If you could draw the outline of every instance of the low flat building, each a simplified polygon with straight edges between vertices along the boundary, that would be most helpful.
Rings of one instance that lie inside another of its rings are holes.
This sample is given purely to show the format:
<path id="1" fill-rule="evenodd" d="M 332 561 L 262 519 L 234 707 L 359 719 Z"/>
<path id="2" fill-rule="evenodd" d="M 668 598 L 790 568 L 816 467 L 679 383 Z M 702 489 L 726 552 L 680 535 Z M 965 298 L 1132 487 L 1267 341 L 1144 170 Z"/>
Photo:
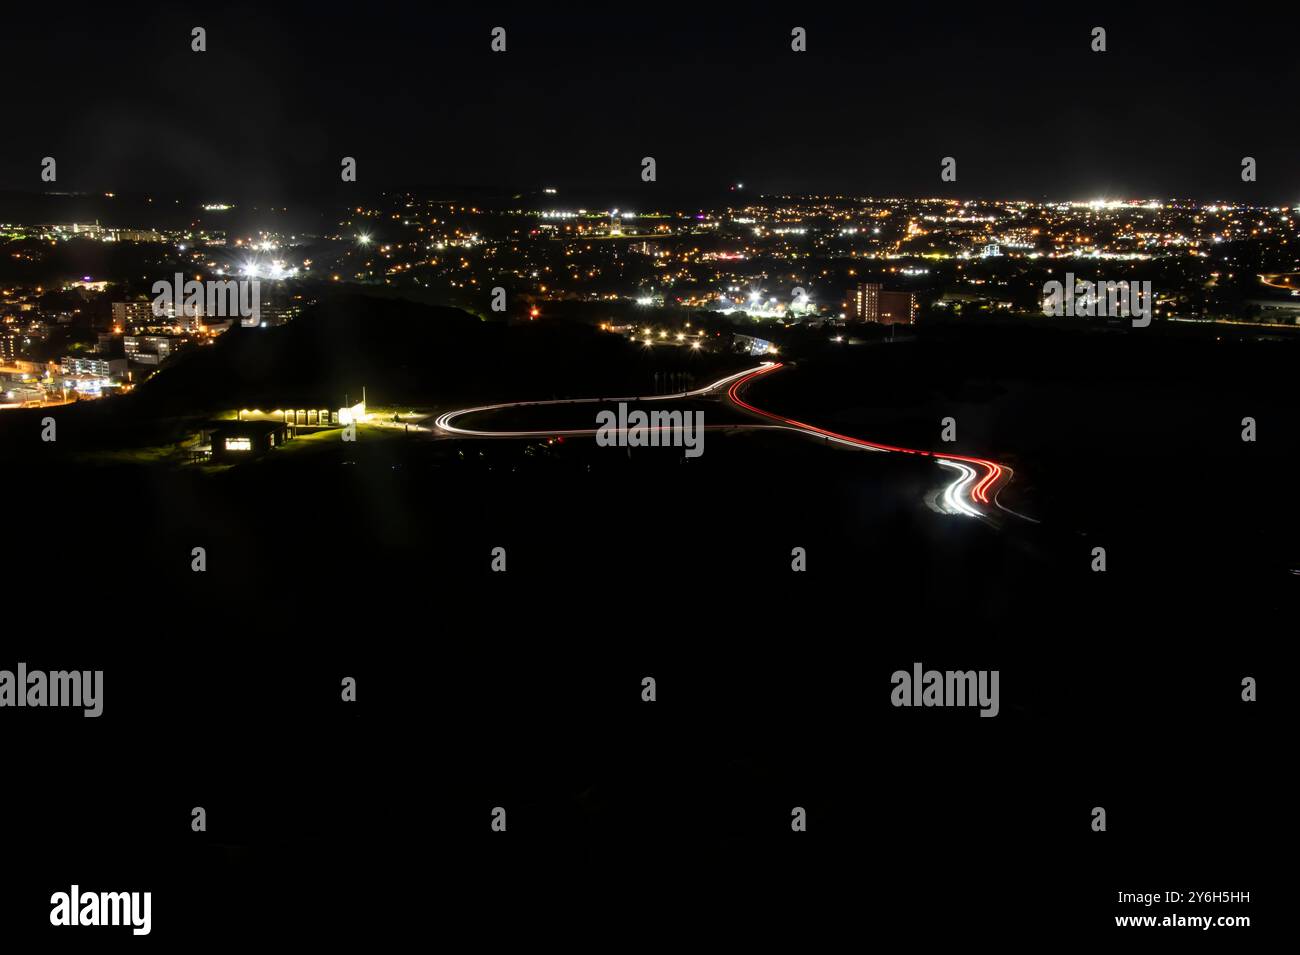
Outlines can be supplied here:
<path id="1" fill-rule="evenodd" d="M 211 438 L 211 458 L 213 462 L 233 463 L 238 461 L 261 456 L 289 441 L 289 428 L 283 422 L 260 420 L 229 422 L 214 429 Z"/>
<path id="2" fill-rule="evenodd" d="M 92 376 L 109 379 L 114 378 L 125 378 L 127 371 L 127 359 L 114 359 L 93 355 L 65 356 L 61 362 L 61 371 L 66 376 Z"/>
<path id="3" fill-rule="evenodd" d="M 114 380 L 108 377 L 91 373 L 68 373 L 64 372 L 59 377 L 62 389 L 67 392 L 75 392 L 82 395 L 93 396 L 99 396 L 107 389 L 115 388 Z"/>
<path id="4" fill-rule="evenodd" d="M 368 420 L 364 397 L 360 402 L 334 410 L 327 406 L 288 408 L 279 408 L 268 411 L 260 409 L 241 409 L 237 414 L 238 419 L 244 421 L 278 421 L 294 429 L 305 428 L 327 428 L 343 426 Z"/>

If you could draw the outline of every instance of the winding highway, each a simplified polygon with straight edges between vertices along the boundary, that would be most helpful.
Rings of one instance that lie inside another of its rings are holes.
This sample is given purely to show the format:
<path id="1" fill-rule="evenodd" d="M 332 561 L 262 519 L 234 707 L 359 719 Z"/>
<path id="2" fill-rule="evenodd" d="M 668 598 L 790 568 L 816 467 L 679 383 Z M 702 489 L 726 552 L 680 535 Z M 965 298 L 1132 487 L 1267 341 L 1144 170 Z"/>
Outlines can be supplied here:
<path id="1" fill-rule="evenodd" d="M 722 392 L 733 407 L 759 420 L 758 424 L 705 425 L 710 430 L 762 429 L 795 431 L 823 440 L 874 452 L 908 454 L 932 458 L 942 467 L 954 472 L 954 478 L 935 499 L 939 508 L 946 513 L 976 518 L 987 516 L 982 507 L 994 506 L 1007 513 L 1033 523 L 1038 522 L 1001 505 L 997 496 L 1015 473 L 1008 467 L 987 459 L 915 449 L 875 442 L 842 434 L 764 410 L 745 400 L 741 393 L 754 380 L 785 367 L 780 362 L 764 362 L 757 367 L 733 374 L 694 390 L 665 394 L 619 397 L 575 398 L 499 403 L 445 412 L 437 417 L 434 428 L 450 436 L 485 438 L 538 438 L 560 436 L 593 436 L 599 429 L 484 430 L 461 427 L 454 423 L 467 415 L 501 410 L 558 405 L 658 401 L 710 396 Z"/>
<path id="2" fill-rule="evenodd" d="M 755 370 L 746 370 L 726 377 L 698 389 L 676 393 L 641 396 L 584 398 L 574 398 L 500 403 L 447 412 L 439 416 L 435 422 L 437 428 L 449 434 L 471 437 L 495 437 L 528 438 L 564 435 L 584 436 L 597 434 L 597 428 L 588 429 L 513 431 L 485 431 L 461 428 L 451 424 L 454 420 L 470 414 L 504 409 L 590 403 L 640 402 L 652 400 L 675 400 L 708 395 L 744 376 L 751 374 Z M 716 425 L 707 427 L 718 429 L 741 427 L 737 425 Z"/>
<path id="3" fill-rule="evenodd" d="M 994 505 L 1007 513 L 1032 522 L 1037 522 L 998 503 L 997 496 L 1014 474 L 1012 469 L 987 459 L 908 448 L 869 441 L 837 433 L 757 408 L 740 397 L 740 392 L 756 378 L 782 368 L 782 363 L 766 363 L 763 367 L 736 378 L 728 388 L 727 397 L 734 405 L 760 417 L 778 422 L 811 435 L 868 450 L 916 455 L 933 458 L 944 466 L 957 465 L 958 476 L 941 497 L 944 509 L 951 513 L 979 517 L 984 515 L 978 508 L 966 503 L 966 497 L 974 505 Z M 973 480 L 980 472 L 984 475 L 977 481 Z"/>

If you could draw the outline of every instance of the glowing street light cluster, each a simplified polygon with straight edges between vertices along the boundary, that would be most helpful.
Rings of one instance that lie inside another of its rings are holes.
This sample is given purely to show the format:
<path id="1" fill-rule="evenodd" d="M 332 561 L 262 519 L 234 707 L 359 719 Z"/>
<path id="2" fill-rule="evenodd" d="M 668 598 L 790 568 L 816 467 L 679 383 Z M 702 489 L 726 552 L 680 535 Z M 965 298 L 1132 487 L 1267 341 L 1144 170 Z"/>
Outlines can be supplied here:
<path id="1" fill-rule="evenodd" d="M 288 267 L 281 259 L 270 262 L 247 261 L 242 267 L 241 274 L 246 277 L 252 279 L 278 281 L 297 277 L 299 273 L 299 267 Z"/>

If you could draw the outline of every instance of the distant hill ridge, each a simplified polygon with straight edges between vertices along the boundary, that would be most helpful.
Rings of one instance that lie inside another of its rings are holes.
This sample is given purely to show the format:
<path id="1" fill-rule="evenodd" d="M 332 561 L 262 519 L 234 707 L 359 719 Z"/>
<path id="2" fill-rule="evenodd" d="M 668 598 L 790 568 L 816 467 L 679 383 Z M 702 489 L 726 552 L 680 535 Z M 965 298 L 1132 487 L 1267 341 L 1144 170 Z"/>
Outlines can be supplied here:
<path id="1" fill-rule="evenodd" d="M 320 303 L 286 326 L 275 328 L 235 328 L 221 336 L 213 346 L 192 350 L 138 389 L 132 403 L 145 413 L 176 414 L 244 407 L 274 408 L 286 405 L 341 404 L 345 394 L 355 401 L 364 385 L 372 403 L 430 403 L 438 401 L 566 396 L 648 390 L 655 368 L 687 359 L 683 353 L 654 355 L 622 338 L 583 324 L 544 322 L 513 324 L 486 322 L 457 309 L 345 293 Z M 689 364 L 703 375 L 709 360 L 697 354 Z"/>

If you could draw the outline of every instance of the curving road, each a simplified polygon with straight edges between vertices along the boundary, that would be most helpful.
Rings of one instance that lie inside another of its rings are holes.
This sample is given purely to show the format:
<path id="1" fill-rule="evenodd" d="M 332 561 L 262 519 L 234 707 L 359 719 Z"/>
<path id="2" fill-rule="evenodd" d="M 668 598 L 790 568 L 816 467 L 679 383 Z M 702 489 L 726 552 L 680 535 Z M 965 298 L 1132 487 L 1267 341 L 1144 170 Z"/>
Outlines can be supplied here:
<path id="1" fill-rule="evenodd" d="M 783 363 L 763 362 L 760 366 L 724 377 L 702 388 L 678 393 L 621 397 L 576 398 L 500 403 L 445 412 L 436 419 L 434 428 L 452 436 L 487 438 L 537 438 L 559 436 L 589 436 L 597 434 L 597 428 L 489 431 L 459 427 L 453 422 L 467 415 L 506 409 L 556 405 L 631 402 L 680 399 L 710 395 L 725 388 L 725 397 L 735 407 L 764 421 L 756 425 L 734 424 L 705 426 L 708 430 L 764 429 L 797 431 L 813 437 L 875 452 L 911 454 L 933 458 L 941 467 L 956 472 L 955 478 L 935 500 L 946 513 L 972 517 L 986 517 L 980 506 L 993 505 L 1007 513 L 1031 522 L 1038 522 L 1001 505 L 997 496 L 1015 473 L 1010 468 L 987 459 L 894 446 L 841 434 L 758 408 L 741 397 L 742 390 L 755 379 L 783 368 Z"/>
<path id="2" fill-rule="evenodd" d="M 474 413 L 514 408 L 534 407 L 573 404 L 635 402 L 654 400 L 673 400 L 707 395 L 758 369 L 752 369 L 733 374 L 698 389 L 676 393 L 643 396 L 576 398 L 500 403 L 447 412 L 439 416 L 435 422 L 437 428 L 450 434 L 471 437 L 501 437 L 522 438 L 545 437 L 561 435 L 595 435 L 598 429 L 588 429 L 513 431 L 485 431 L 461 428 L 451 424 L 455 419 Z M 744 425 L 716 425 L 707 427 L 717 429 L 744 427 Z"/>
<path id="3" fill-rule="evenodd" d="M 998 503 L 997 496 L 1014 474 L 1012 469 L 987 459 L 908 448 L 869 441 L 837 433 L 760 409 L 740 397 L 741 390 L 758 377 L 784 367 L 779 363 L 772 363 L 736 378 L 727 390 L 727 397 L 736 406 L 751 413 L 812 435 L 848 445 L 874 451 L 910 454 L 933 458 L 941 465 L 958 471 L 958 476 L 945 490 L 941 498 L 945 510 L 951 513 L 980 517 L 984 515 L 975 505 L 994 505 L 1008 513 L 1026 520 L 1038 523 Z M 983 476 L 978 481 L 974 480 L 982 472 Z"/>

